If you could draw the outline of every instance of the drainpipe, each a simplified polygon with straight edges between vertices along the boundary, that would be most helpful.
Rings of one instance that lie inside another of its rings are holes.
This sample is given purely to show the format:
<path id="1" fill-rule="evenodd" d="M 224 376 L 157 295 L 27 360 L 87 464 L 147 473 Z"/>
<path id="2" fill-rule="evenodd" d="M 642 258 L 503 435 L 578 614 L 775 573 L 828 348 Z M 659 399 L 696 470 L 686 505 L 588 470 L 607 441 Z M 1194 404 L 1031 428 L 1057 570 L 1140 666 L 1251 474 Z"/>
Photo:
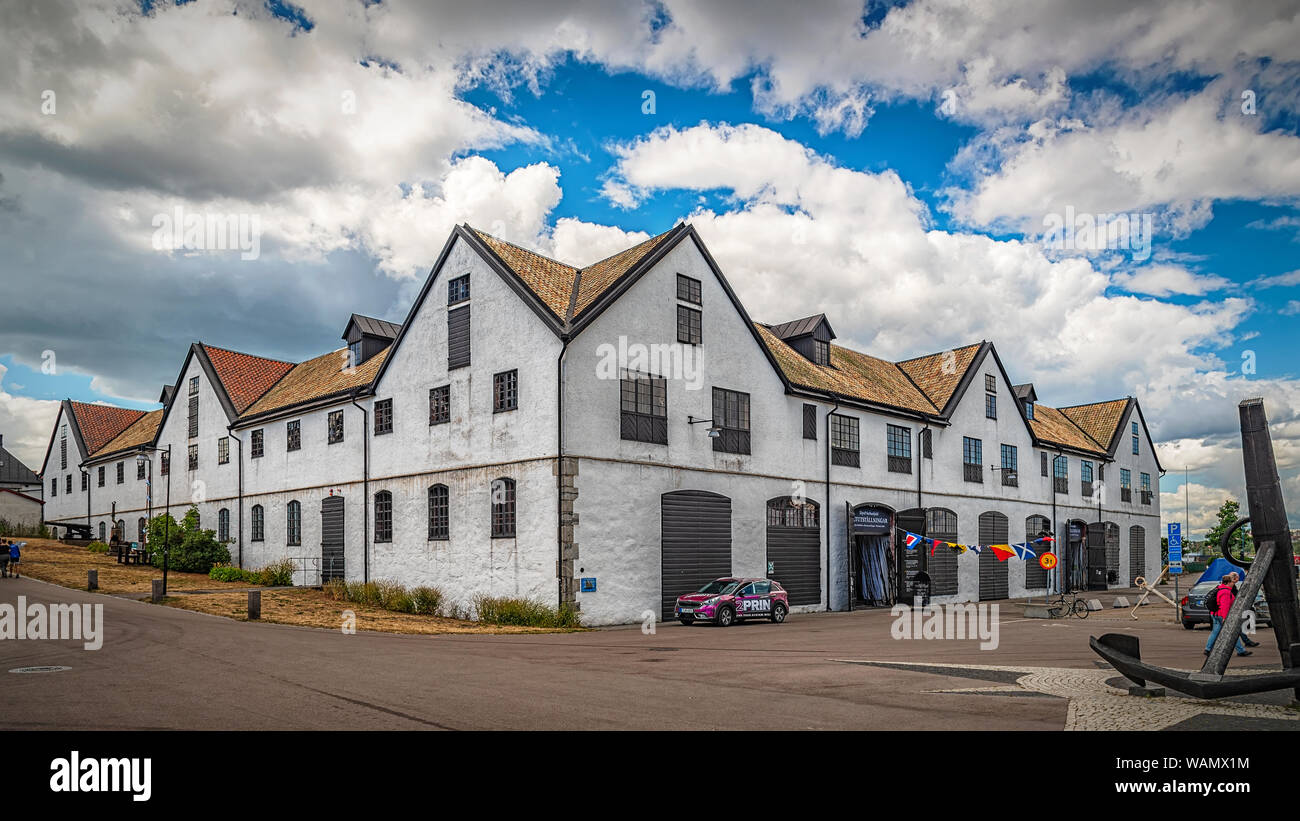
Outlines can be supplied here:
<path id="1" fill-rule="evenodd" d="M 1052 525 L 1058 553 L 1065 561 L 1057 566 L 1064 566 L 1068 577 L 1069 565 L 1071 555 L 1068 524 L 1066 530 L 1065 550 L 1061 551 L 1060 529 L 1058 519 L 1055 486 L 1055 459 L 1049 468 L 1049 489 L 1051 493 L 1052 517 Z M 1065 589 L 1061 583 L 1061 571 L 1056 572 L 1058 593 Z M 1060 455 L 1062 451 L 1058 450 L 1056 454 Z"/>
<path id="2" fill-rule="evenodd" d="M 922 483 L 921 468 L 924 463 L 925 454 L 924 449 L 926 438 L 930 429 L 929 425 L 927 421 L 922 429 L 921 436 L 923 442 L 918 442 L 917 467 L 917 509 L 923 510 L 922 497 Z"/>
<path id="3" fill-rule="evenodd" d="M 351 403 L 363 413 L 363 554 L 363 582 L 369 583 L 369 542 L 368 515 L 369 493 L 368 488 L 369 466 L 369 452 L 368 448 L 369 432 L 368 413 L 365 408 L 357 404 L 356 400 L 360 390 L 352 392 Z"/>
<path id="4" fill-rule="evenodd" d="M 557 608 L 564 608 L 564 578 L 563 501 L 564 479 L 563 470 L 564 448 L 564 360 L 570 339 L 566 335 L 561 338 L 562 347 L 556 361 L 557 397 L 557 464 L 556 468 L 557 486 Z"/>
<path id="5" fill-rule="evenodd" d="M 237 525 L 238 567 L 242 569 L 243 564 L 242 559 L 243 540 L 242 536 L 243 508 L 244 503 L 243 494 L 243 483 L 242 440 L 234 434 L 232 426 L 228 426 L 228 435 L 238 443 L 238 464 L 237 505 L 238 521 Z"/>
<path id="6" fill-rule="evenodd" d="M 829 411 L 826 418 L 825 449 L 826 501 L 825 500 L 826 522 L 825 587 L 827 600 L 826 605 L 826 612 L 832 611 L 830 600 L 831 526 L 831 476 L 830 472 L 831 462 L 831 428 L 830 417 L 835 414 L 840 406 L 837 398 L 834 407 Z M 852 569 L 846 566 L 846 578 Z M 847 606 L 851 610 L 851 600 Z"/>

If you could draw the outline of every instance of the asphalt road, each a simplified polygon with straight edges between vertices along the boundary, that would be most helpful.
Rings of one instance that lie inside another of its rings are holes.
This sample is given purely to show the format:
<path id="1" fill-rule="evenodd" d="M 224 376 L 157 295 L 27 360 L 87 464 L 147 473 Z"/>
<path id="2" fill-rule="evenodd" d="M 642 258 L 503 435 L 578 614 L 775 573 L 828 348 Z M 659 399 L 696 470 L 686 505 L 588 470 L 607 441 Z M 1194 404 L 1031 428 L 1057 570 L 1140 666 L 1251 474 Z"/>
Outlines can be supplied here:
<path id="1" fill-rule="evenodd" d="M 977 641 L 906 641 L 891 639 L 888 611 L 793 615 L 783 626 L 762 622 L 724 628 L 660 625 L 652 636 L 635 627 L 558 635 L 498 636 L 413 636 L 339 632 L 270 624 L 251 624 L 20 579 L 2 579 L 0 602 L 92 602 L 104 604 L 104 645 L 93 652 L 74 641 L 0 640 L 3 729 L 723 729 L 1062 729 L 1068 705 L 1063 698 L 928 692 L 974 686 L 969 677 L 848 663 L 854 660 L 1097 668 L 1087 637 L 1116 628 L 1138 631 L 1144 657 L 1162 665 L 1198 666 L 1206 633 L 1145 621 L 1020 620 L 1003 615 L 997 651 L 980 651 Z M 12 667 L 67 665 L 63 672 L 15 674 Z M 1263 634 L 1260 658 L 1272 664 L 1271 635 Z"/>

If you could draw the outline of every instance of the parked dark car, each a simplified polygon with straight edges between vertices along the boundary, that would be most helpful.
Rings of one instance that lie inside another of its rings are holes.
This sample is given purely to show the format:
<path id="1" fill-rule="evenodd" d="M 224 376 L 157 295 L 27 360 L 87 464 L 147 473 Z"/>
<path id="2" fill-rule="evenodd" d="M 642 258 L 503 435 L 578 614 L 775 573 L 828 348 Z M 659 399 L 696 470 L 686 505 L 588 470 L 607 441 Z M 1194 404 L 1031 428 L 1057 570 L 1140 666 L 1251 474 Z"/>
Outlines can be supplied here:
<path id="1" fill-rule="evenodd" d="M 1194 629 L 1197 624 L 1212 624 L 1205 598 L 1218 586 L 1218 582 L 1208 581 L 1196 584 L 1181 600 L 1182 625 L 1187 629 Z M 1261 590 L 1257 595 L 1254 606 L 1257 626 L 1267 626 L 1271 624 L 1269 616 L 1269 605 Z"/>

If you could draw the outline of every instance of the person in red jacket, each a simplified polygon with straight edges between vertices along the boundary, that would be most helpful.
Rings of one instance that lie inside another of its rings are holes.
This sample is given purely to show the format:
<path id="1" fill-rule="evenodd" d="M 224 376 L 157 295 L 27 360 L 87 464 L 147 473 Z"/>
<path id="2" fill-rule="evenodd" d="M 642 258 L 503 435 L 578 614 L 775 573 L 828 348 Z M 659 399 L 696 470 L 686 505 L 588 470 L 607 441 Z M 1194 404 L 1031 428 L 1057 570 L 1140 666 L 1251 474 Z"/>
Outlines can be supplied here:
<path id="1" fill-rule="evenodd" d="M 1241 579 L 1240 574 L 1234 571 L 1229 573 L 1231 580 L 1232 595 L 1234 600 L 1238 594 L 1238 590 L 1237 586 Z M 1260 642 L 1255 641 L 1243 632 L 1241 639 L 1246 647 L 1256 647 L 1260 645 Z"/>
<path id="2" fill-rule="evenodd" d="M 1211 591 L 1206 600 L 1208 610 L 1212 619 L 1212 628 L 1205 649 L 1205 655 L 1209 655 L 1214 643 L 1223 627 L 1225 620 L 1235 596 L 1232 574 L 1222 576 L 1220 585 Z M 1241 656 L 1247 656 L 1252 655 L 1251 651 L 1245 648 L 1239 635 L 1236 644 L 1236 655 Z"/>

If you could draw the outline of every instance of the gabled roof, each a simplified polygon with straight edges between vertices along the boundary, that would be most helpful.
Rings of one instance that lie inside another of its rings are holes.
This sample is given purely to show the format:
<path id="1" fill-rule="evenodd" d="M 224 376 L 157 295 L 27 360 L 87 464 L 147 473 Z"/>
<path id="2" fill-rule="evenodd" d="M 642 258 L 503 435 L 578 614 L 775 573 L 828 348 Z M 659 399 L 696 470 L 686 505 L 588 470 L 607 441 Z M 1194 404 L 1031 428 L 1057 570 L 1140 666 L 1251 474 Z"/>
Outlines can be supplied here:
<path id="1" fill-rule="evenodd" d="M 755 323 L 760 339 L 771 353 L 789 385 L 875 405 L 928 415 L 936 415 L 939 411 L 894 363 L 866 355 L 834 344 L 830 346 L 832 367 L 817 365 L 785 343 L 766 325 Z"/>
<path id="2" fill-rule="evenodd" d="M 1107 452 L 1112 452 L 1116 439 L 1120 432 L 1120 427 L 1132 400 L 1127 398 L 1108 401 L 1060 408 L 1060 412 L 1084 432 Z"/>
<path id="3" fill-rule="evenodd" d="M 574 300 L 572 317 L 577 317 L 590 307 L 604 293 L 658 246 L 672 232 L 671 230 L 653 237 L 619 253 L 584 268 L 580 271 Z"/>
<path id="4" fill-rule="evenodd" d="M 1028 421 L 1035 437 L 1045 444 L 1055 445 L 1104 457 L 1107 455 L 1106 449 L 1058 409 L 1039 404 L 1035 404 L 1034 418 Z"/>
<path id="5" fill-rule="evenodd" d="M 93 456 L 119 434 L 145 414 L 144 411 L 103 404 L 94 404 L 68 400 L 68 404 L 89 456 Z"/>
<path id="6" fill-rule="evenodd" d="M 566 318 L 576 282 L 579 269 L 557 261 L 475 229 L 470 229 L 496 256 L 511 272 L 515 274 L 542 303 L 561 321 Z"/>
<path id="7" fill-rule="evenodd" d="M 0 444 L 0 484 L 16 485 L 41 485 L 40 477 L 9 451 Z"/>
<path id="8" fill-rule="evenodd" d="M 819 325 L 824 325 L 830 339 L 834 339 L 836 336 L 824 313 L 819 313 L 811 316 L 769 326 L 772 333 L 782 340 L 787 340 L 811 334 L 817 329 Z"/>
<path id="9" fill-rule="evenodd" d="M 154 442 L 164 414 L 163 409 L 158 409 L 144 414 L 103 447 L 95 456 L 104 457 L 124 451 L 150 444 Z"/>
<path id="10" fill-rule="evenodd" d="M 370 384 L 393 348 L 390 346 L 354 368 L 344 369 L 347 347 L 339 349 L 296 365 L 263 396 L 250 406 L 240 417 L 241 421 L 309 402 L 342 395 Z"/>
<path id="11" fill-rule="evenodd" d="M 984 344 L 981 342 L 900 362 L 896 364 L 916 385 L 941 413 L 945 412 Z"/>
<path id="12" fill-rule="evenodd" d="M 292 363 L 242 353 L 199 343 L 211 364 L 219 383 L 237 414 L 241 413 L 249 407 L 293 367 Z"/>
<path id="13" fill-rule="evenodd" d="M 0 488 L 0 493 L 7 493 L 42 506 L 44 504 L 43 500 L 18 491 L 10 488 Z"/>
<path id="14" fill-rule="evenodd" d="M 345 327 L 342 338 L 346 339 L 351 329 L 355 324 L 363 334 L 390 339 L 394 339 L 400 333 L 401 325 L 380 319 L 353 313 Z"/>
<path id="15" fill-rule="evenodd" d="M 1037 402 L 1037 396 L 1032 382 L 1013 386 L 1012 390 L 1017 399 L 1023 402 Z"/>

